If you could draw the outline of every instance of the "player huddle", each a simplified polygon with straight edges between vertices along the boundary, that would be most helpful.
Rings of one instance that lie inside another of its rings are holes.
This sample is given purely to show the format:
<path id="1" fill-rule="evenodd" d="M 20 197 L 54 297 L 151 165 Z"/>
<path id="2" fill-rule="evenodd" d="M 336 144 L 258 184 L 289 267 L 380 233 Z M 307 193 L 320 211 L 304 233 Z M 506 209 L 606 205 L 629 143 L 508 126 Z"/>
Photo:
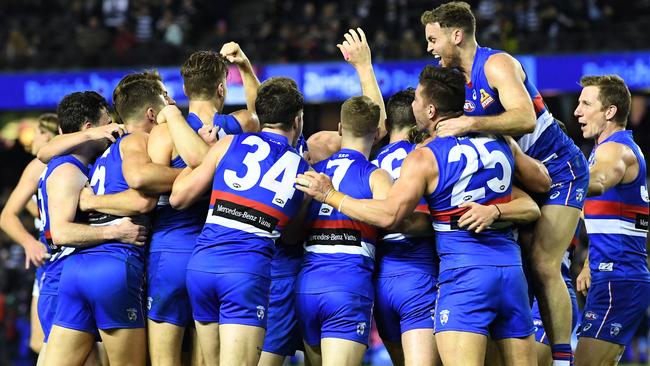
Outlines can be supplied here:
<path id="1" fill-rule="evenodd" d="M 30 164 L 3 213 L 2 228 L 27 247 L 28 259 L 38 266 L 45 256 L 7 218 L 37 192 L 42 241 L 51 257 L 38 268 L 38 314 L 45 338 L 39 362 L 45 365 L 144 365 L 148 355 L 153 365 L 281 365 L 285 357 L 302 348 L 311 365 L 361 365 L 373 319 L 395 365 L 571 365 L 574 357 L 569 338 L 577 323 L 580 337 L 574 360 L 577 365 L 615 365 L 650 302 L 650 282 L 645 245 L 649 223 L 645 159 L 626 127 L 631 95 L 623 81 L 615 76 L 584 76 L 576 116 L 585 137 L 597 142 L 588 162 L 551 114 L 519 63 L 511 55 L 475 44 L 475 21 L 468 4 L 452 1 L 421 15 L 429 50 L 440 64 L 423 68 L 416 89 L 403 90 L 384 102 L 372 68 L 370 49 L 362 29 L 348 31 L 338 48 L 358 73 L 363 93 L 342 103 L 338 132 L 323 131 L 303 139 L 303 97 L 292 79 L 279 77 L 259 82 L 247 57 L 235 42 L 224 45 L 220 52 L 195 51 L 181 68 L 190 113 L 183 117 L 156 72 L 135 72 L 123 78 L 113 92 L 114 110 L 122 124 L 112 123 L 106 100 L 94 91 L 69 93 L 56 108 L 61 134 L 37 151 L 40 160 Z M 578 279 L 577 290 L 590 292 L 580 320 L 567 264 L 582 211 L 590 244 L 588 261 Z M 244 86 L 247 108 L 227 115 L 221 113 L 227 93 L 227 61 L 238 66 Z M 183 348 L 186 332 L 199 342 Z"/>

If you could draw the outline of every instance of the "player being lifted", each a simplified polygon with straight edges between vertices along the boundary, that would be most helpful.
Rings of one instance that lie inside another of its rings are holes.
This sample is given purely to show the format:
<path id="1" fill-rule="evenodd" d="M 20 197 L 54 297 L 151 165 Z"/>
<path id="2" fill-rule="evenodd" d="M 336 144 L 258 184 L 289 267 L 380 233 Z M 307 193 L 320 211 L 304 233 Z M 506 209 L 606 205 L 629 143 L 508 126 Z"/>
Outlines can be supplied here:
<path id="1" fill-rule="evenodd" d="M 461 137 L 436 138 L 436 129 L 440 122 L 461 112 L 464 101 L 464 77 L 457 70 L 427 66 L 422 72 L 413 104 L 413 110 L 419 128 L 428 130 L 432 137 L 425 146 L 411 152 L 403 162 L 399 178 L 385 200 L 359 200 L 335 190 L 326 175 L 309 172 L 299 177 L 299 188 L 317 199 L 339 209 L 345 215 L 384 228 L 394 227 L 413 212 L 422 196 L 426 199 L 433 219 L 440 262 L 439 294 L 435 324 L 436 341 L 444 365 L 483 365 L 488 334 L 498 342 L 508 365 L 534 365 L 532 316 L 527 298 L 527 288 L 522 269 L 518 244 L 513 239 L 509 221 L 529 222 L 539 218 L 539 210 L 535 203 L 521 191 L 512 189 L 515 155 L 524 155 L 500 137 L 476 134 Z M 542 182 L 545 178 L 536 164 L 522 164 L 520 168 Z M 509 291 L 503 292 L 505 286 Z"/>
<path id="2" fill-rule="evenodd" d="M 471 132 L 483 132 L 518 136 L 518 143 L 526 154 L 545 163 L 553 181 L 552 188 L 541 203 L 541 219 L 535 224 L 531 254 L 533 282 L 541 313 L 552 347 L 554 366 L 569 365 L 572 358 L 570 343 L 571 325 L 571 304 L 566 286 L 560 272 L 561 261 L 575 231 L 588 183 L 587 163 L 582 153 L 568 136 L 563 133 L 558 123 L 548 111 L 539 93 L 527 76 L 519 62 L 505 52 L 482 47 L 477 44 L 475 34 L 475 19 L 468 4 L 463 2 L 450 2 L 422 14 L 421 21 L 425 28 L 427 51 L 439 57 L 442 66 L 462 67 L 466 81 L 464 115 L 441 122 L 438 127 L 438 136 L 461 136 Z"/>

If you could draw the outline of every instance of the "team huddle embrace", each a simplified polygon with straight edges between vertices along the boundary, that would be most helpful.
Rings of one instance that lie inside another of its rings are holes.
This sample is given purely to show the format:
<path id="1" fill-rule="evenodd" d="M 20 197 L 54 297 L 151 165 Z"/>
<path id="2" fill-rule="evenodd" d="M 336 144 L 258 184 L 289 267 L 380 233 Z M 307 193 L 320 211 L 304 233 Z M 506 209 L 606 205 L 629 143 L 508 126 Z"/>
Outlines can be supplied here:
<path id="1" fill-rule="evenodd" d="M 38 314 L 45 338 L 39 365 L 107 364 L 114 365 L 152 365 L 282 365 L 285 358 L 302 349 L 309 365 L 361 365 L 373 319 L 395 365 L 615 365 L 650 303 L 650 285 L 646 249 L 649 211 L 645 159 L 626 127 L 631 93 L 618 76 L 584 76 L 575 115 L 584 136 L 597 142 L 587 160 L 550 112 L 518 61 L 506 53 L 476 44 L 475 19 L 467 3 L 452 2 L 423 13 L 421 18 L 429 52 L 437 58 L 421 71 L 416 89 L 403 89 L 385 103 L 373 71 L 370 48 L 362 29 L 349 30 L 337 48 L 357 72 L 363 93 L 342 103 L 338 131 L 322 131 L 303 138 L 303 96 L 291 78 L 275 77 L 260 83 L 248 58 L 236 42 L 225 43 L 219 52 L 197 51 L 181 67 L 190 114 L 182 115 L 156 71 L 135 72 L 124 77 L 113 92 L 114 124 L 105 98 L 90 90 L 66 95 L 56 109 L 60 134 L 41 147 L 23 175 L 39 176 L 30 194 L 37 193 L 41 240 L 49 258 L 27 256 L 38 267 Z M 589 255 L 575 288 L 588 296 L 580 313 L 568 266 L 582 221 L 589 238 Z M 242 77 L 247 108 L 222 115 L 227 89 L 228 63 L 236 65 Z M 569 341 L 575 328 L 580 338 L 575 353 Z"/>

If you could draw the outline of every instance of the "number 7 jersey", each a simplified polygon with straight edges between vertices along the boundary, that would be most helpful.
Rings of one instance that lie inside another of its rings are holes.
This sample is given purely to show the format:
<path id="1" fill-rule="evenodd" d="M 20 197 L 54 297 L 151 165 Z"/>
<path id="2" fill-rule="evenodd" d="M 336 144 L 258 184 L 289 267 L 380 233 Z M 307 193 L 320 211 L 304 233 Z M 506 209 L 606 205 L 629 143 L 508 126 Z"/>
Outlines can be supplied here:
<path id="1" fill-rule="evenodd" d="M 295 189 L 295 177 L 309 170 L 309 165 L 289 143 L 286 137 L 268 132 L 240 134 L 234 137 L 229 147 L 216 168 L 208 213 L 204 227 L 198 239 L 187 269 L 216 273 L 242 272 L 255 274 L 270 278 L 270 262 L 273 255 L 274 243 L 287 223 L 296 215 L 303 201 L 303 193 Z"/>
<path id="2" fill-rule="evenodd" d="M 474 202 L 486 205 L 503 203 L 511 201 L 512 179 L 514 171 L 514 157 L 507 143 L 502 138 L 482 135 L 473 135 L 462 137 L 436 138 L 425 146 L 436 156 L 439 173 L 436 189 L 429 195 L 425 195 L 434 224 L 438 253 L 440 257 L 440 272 L 455 268 L 486 265 L 497 266 L 521 265 L 520 247 L 514 240 L 510 226 L 497 228 L 501 223 L 494 223 L 492 227 L 477 234 L 458 227 L 458 220 L 468 208 L 458 206 L 466 202 Z"/>

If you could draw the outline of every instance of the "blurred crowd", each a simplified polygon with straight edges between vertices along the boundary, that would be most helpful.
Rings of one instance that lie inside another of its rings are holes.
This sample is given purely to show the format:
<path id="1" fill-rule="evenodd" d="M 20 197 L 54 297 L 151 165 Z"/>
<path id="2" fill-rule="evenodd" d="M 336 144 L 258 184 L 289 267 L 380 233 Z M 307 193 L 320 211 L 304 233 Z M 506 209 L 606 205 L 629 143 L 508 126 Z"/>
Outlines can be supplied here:
<path id="1" fill-rule="evenodd" d="M 303 61 L 325 61 L 339 58 L 336 44 L 346 28 L 361 26 L 367 31 L 376 60 L 421 58 L 426 53 L 422 27 L 419 19 L 422 12 L 444 2 L 439 0 L 361 0 L 353 1 L 331 0 L 241 0 L 237 1 L 185 0 L 0 0 L 0 18 L 4 25 L 0 31 L 0 70 L 82 68 L 151 65 L 178 65 L 191 52 L 199 48 L 217 48 L 226 41 L 235 40 L 242 44 L 251 59 L 260 63 L 277 63 Z M 474 0 L 469 2 L 475 10 L 478 23 L 478 39 L 480 44 L 517 53 L 572 52 L 650 48 L 650 39 L 642 32 L 650 28 L 650 0 L 623 1 L 609 0 Z"/>

